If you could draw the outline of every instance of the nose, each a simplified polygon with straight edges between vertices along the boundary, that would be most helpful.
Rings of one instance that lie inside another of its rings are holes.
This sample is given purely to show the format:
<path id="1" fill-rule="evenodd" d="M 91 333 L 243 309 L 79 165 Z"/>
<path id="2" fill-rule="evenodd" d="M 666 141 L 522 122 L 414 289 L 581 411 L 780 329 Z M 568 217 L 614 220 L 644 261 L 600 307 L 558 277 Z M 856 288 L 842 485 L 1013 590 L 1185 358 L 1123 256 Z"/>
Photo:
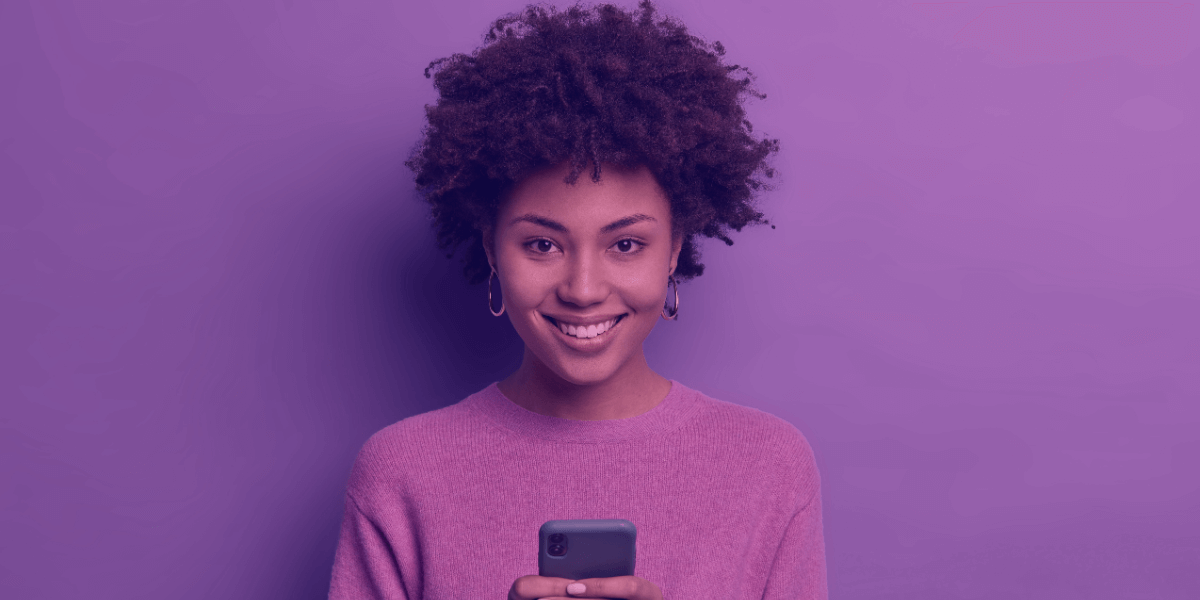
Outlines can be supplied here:
<path id="1" fill-rule="evenodd" d="M 588 252 L 581 252 L 574 255 L 568 262 L 557 291 L 559 299 L 565 303 L 581 307 L 586 307 L 601 303 L 610 295 L 611 288 L 608 279 L 609 275 L 602 259 Z"/>

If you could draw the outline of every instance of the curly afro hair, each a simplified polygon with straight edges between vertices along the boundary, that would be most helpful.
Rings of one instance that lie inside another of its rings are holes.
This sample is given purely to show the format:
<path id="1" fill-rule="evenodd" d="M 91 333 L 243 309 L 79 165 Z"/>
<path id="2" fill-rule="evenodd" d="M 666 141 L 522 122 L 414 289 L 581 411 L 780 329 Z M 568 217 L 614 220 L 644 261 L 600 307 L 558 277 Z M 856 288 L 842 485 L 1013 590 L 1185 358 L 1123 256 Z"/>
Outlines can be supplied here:
<path id="1" fill-rule="evenodd" d="M 632 12 L 607 4 L 589 8 L 577 5 L 564 12 L 535 5 L 496 20 L 478 50 L 433 61 L 424 72 L 440 93 L 436 105 L 426 106 L 427 126 L 406 165 L 415 172 L 418 191 L 430 205 L 439 247 L 451 258 L 459 245 L 468 244 L 464 273 L 471 284 L 484 282 L 491 270 L 483 247 L 483 232 L 493 226 L 502 198 L 520 181 L 542 168 L 570 161 L 572 168 L 564 183 L 573 184 L 590 163 L 592 181 L 600 181 L 601 163 L 649 167 L 670 201 L 673 231 L 684 239 L 675 274 L 682 282 L 704 273 L 695 242 L 696 233 L 733 245 L 726 232 L 754 223 L 770 224 L 753 206 L 754 192 L 767 187 L 761 178 L 775 175 L 766 158 L 778 150 L 778 139 L 755 140 L 740 101 L 746 96 L 767 97 L 753 88 L 750 70 L 723 64 L 724 46 L 689 35 L 684 25 L 669 17 L 657 18 L 654 4 L 645 0 Z"/>

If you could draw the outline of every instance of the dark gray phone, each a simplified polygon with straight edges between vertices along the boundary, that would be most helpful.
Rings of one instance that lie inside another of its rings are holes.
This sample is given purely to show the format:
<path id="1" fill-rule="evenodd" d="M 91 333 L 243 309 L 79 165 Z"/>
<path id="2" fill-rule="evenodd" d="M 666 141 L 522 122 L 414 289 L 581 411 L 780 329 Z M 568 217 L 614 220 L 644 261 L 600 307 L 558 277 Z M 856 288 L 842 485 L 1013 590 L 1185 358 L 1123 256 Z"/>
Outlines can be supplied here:
<path id="1" fill-rule="evenodd" d="M 575 580 L 593 578 L 634 575 L 636 539 L 636 528 L 632 522 L 622 519 L 588 519 L 584 520 L 551 520 L 543 524 L 539 531 L 539 576 L 560 577 Z"/>

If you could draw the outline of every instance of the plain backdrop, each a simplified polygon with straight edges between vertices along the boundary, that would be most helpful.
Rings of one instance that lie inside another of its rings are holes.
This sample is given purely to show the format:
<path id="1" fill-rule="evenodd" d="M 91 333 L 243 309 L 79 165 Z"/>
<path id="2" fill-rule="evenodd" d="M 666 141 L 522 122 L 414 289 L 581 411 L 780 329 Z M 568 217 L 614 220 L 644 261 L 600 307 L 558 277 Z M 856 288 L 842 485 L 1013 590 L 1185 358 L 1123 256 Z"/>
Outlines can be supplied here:
<path id="1" fill-rule="evenodd" d="M 832 599 L 1191 599 L 1200 594 L 1200 243 L 1200 60 L 1193 3 L 786 1 L 670 0 L 659 5 L 754 72 L 768 99 L 748 104 L 756 132 L 781 139 L 777 185 L 759 204 L 778 229 L 757 226 L 703 246 L 706 275 L 681 287 L 681 318 L 659 324 L 645 344 L 649 362 L 658 372 L 717 398 L 762 409 L 795 423 L 813 444 L 822 474 Z M 512 372 L 523 349 L 508 320 L 489 316 L 484 287 L 465 285 L 458 262 L 439 253 L 404 161 L 435 95 L 422 70 L 431 60 L 476 48 L 491 21 L 523 4 L 498 0 L 403 2 L 380 0 L 49 0 L 0 2 L 0 597 L 16 599 L 319 599 L 326 595 L 346 479 L 356 450 L 372 432 L 405 417 L 453 403 Z"/>

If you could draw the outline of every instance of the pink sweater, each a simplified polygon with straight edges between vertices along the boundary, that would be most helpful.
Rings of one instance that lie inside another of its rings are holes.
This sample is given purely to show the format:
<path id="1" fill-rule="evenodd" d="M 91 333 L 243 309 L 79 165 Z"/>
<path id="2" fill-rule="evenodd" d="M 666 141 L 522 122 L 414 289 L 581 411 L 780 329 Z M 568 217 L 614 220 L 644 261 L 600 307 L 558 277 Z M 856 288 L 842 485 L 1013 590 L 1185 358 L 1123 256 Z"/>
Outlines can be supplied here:
<path id="1" fill-rule="evenodd" d="M 673 380 L 670 392 L 655 409 L 628 419 L 583 421 L 554 418 L 529 411 L 508 400 L 494 384 L 453 405 L 402 420 L 374 434 L 359 452 L 348 484 L 345 513 L 333 568 L 330 599 L 503 600 L 517 577 L 537 574 L 538 528 L 551 519 L 627 519 L 637 526 L 635 575 L 659 585 L 665 600 L 827 599 L 819 478 L 811 449 L 800 432 L 788 422 L 762 411 L 710 398 Z"/>

